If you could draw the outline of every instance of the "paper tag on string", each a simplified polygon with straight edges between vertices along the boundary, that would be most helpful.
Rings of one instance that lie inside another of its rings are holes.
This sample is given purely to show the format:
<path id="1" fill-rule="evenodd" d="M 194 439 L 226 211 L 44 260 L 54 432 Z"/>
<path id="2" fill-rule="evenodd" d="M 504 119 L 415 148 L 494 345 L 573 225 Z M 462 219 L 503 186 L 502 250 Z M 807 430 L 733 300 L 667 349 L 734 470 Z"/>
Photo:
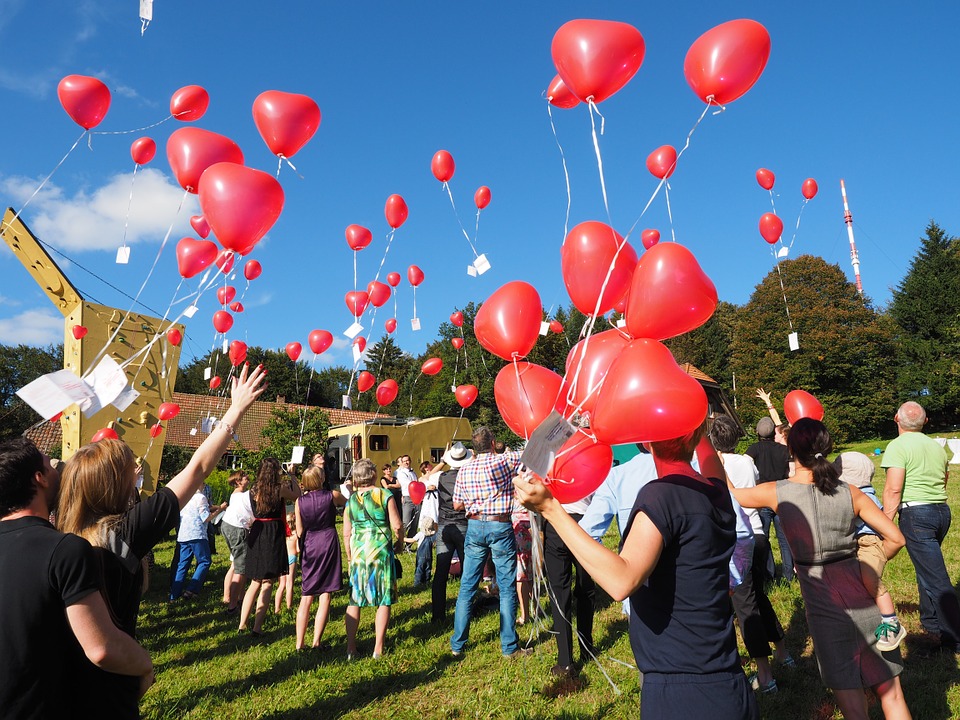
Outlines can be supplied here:
<path id="1" fill-rule="evenodd" d="M 783 246 L 777 253 L 777 257 L 780 258 L 784 258 L 788 256 L 789 254 L 789 249 L 787 246 Z"/>
<path id="2" fill-rule="evenodd" d="M 305 450 L 305 446 L 294 446 L 292 450 L 291 458 L 289 463 L 296 464 L 302 464 Z"/>
<path id="3" fill-rule="evenodd" d="M 153 0 L 140 0 L 139 7 L 140 5 L 139 15 L 141 20 L 149 23 L 153 19 L 152 14 L 152 10 Z"/>
<path id="4" fill-rule="evenodd" d="M 110 356 L 104 356 L 89 376 L 88 382 L 94 391 L 95 397 L 88 403 L 81 403 L 80 407 L 86 417 L 90 417 L 101 409 L 112 403 L 124 390 L 127 386 L 127 379 L 124 371 Z"/>
<path id="5" fill-rule="evenodd" d="M 793 351 L 799 350 L 798 332 L 793 332 L 788 335 L 788 341 L 790 350 Z"/>
<path id="6" fill-rule="evenodd" d="M 201 431 L 206 434 L 210 434 L 214 428 L 214 424 L 217 419 L 211 416 L 209 416 L 201 419 Z"/>
<path id="7" fill-rule="evenodd" d="M 467 266 L 467 274 L 472 277 L 477 277 L 478 274 L 476 269 L 472 264 Z"/>
<path id="8" fill-rule="evenodd" d="M 140 396 L 140 393 L 130 386 L 127 386 L 112 402 L 112 404 L 118 411 L 123 412 Z"/>
<path id="9" fill-rule="evenodd" d="M 52 418 L 71 405 L 93 397 L 93 390 L 82 380 L 70 370 L 65 369 L 41 376 L 36 379 L 16 392 L 18 396 L 44 418 Z"/>
<path id="10" fill-rule="evenodd" d="M 352 409 L 352 401 L 350 395 L 342 395 L 342 408 L 347 409 Z"/>
<path id="11" fill-rule="evenodd" d="M 625 317 L 621 317 L 618 319 L 616 324 L 618 328 L 622 328 L 626 326 L 626 322 Z"/>
<path id="12" fill-rule="evenodd" d="M 554 409 L 543 422 L 536 428 L 528 441 L 521 457 L 521 461 L 526 467 L 542 477 L 546 477 L 559 450 L 567 440 L 575 434 L 576 429 Z"/>
<path id="13" fill-rule="evenodd" d="M 227 338 L 225 337 L 223 341 L 222 350 L 222 354 L 227 354 L 229 350 L 229 342 Z"/>
<path id="14" fill-rule="evenodd" d="M 455 385 L 451 385 L 450 388 L 451 392 L 456 392 L 457 386 Z"/>
<path id="15" fill-rule="evenodd" d="M 355 338 L 363 329 L 363 327 L 360 323 L 355 321 L 354 323 L 345 330 L 343 334 L 351 340 Z"/>
<path id="16" fill-rule="evenodd" d="M 204 374 L 203 379 L 206 381 L 210 380 L 212 376 L 212 368 L 208 366 L 204 370 Z"/>
<path id="17" fill-rule="evenodd" d="M 189 434 L 194 437 L 197 433 L 197 429 L 196 427 L 192 427 L 190 430 Z"/>
<path id="18" fill-rule="evenodd" d="M 485 273 L 491 266 L 485 254 L 480 254 L 475 260 L 473 264 L 478 274 L 481 275 Z"/>
<path id="19" fill-rule="evenodd" d="M 414 331 L 420 331 L 421 329 L 420 318 L 411 318 L 411 329 Z"/>
<path id="20" fill-rule="evenodd" d="M 130 247 L 123 246 L 123 247 L 118 248 L 116 259 L 116 264 L 128 264 L 130 255 Z"/>
<path id="21" fill-rule="evenodd" d="M 191 318 L 195 315 L 199 308 L 195 305 L 191 305 L 183 311 L 183 316 L 187 318 Z"/>
<path id="22" fill-rule="evenodd" d="M 354 344 L 352 347 L 352 352 L 354 364 L 358 363 L 363 356 L 363 352 L 360 349 L 359 345 Z"/>
<path id="23" fill-rule="evenodd" d="M 551 325 L 547 322 L 541 322 L 539 333 L 540 336 L 546 336 L 548 333 Z"/>

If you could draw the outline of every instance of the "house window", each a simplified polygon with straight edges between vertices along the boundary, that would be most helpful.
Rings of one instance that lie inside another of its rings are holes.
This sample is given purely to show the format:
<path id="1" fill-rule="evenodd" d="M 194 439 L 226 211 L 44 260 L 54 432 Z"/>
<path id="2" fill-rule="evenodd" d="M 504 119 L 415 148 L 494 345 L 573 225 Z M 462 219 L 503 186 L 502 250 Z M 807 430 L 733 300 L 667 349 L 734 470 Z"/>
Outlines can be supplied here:
<path id="1" fill-rule="evenodd" d="M 445 448 L 430 448 L 430 459 L 433 464 L 439 463 L 445 451 Z"/>
<path id="2" fill-rule="evenodd" d="M 369 447 L 370 451 L 389 451 L 390 447 L 389 436 L 385 435 L 375 435 L 371 434 L 369 437 Z"/>

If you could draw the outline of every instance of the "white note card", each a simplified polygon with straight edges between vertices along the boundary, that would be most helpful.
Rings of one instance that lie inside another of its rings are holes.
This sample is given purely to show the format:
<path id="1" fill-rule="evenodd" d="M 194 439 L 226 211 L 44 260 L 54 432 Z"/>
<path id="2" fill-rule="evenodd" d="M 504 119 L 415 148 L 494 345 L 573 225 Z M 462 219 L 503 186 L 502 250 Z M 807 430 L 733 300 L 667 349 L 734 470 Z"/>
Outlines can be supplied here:
<path id="1" fill-rule="evenodd" d="M 16 392 L 18 396 L 44 418 L 52 418 L 73 404 L 77 404 L 94 397 L 93 389 L 71 371 L 65 369 L 41 376 Z"/>
<path id="2" fill-rule="evenodd" d="M 126 246 L 123 246 L 117 249 L 116 262 L 118 264 L 128 264 L 130 255 L 130 248 Z"/>
<path id="3" fill-rule="evenodd" d="M 363 330 L 363 326 L 358 322 L 355 322 L 345 330 L 343 334 L 347 337 L 352 340 Z"/>
<path id="4" fill-rule="evenodd" d="M 350 395 L 342 395 L 342 408 L 347 409 L 352 409 L 352 401 Z"/>
<path id="5" fill-rule="evenodd" d="M 475 260 L 473 264 L 478 274 L 481 275 L 483 274 L 491 268 L 491 266 L 485 254 L 480 254 Z"/>
<path id="6" fill-rule="evenodd" d="M 421 326 L 420 319 L 415 317 L 411 319 L 411 329 L 414 331 L 421 331 Z"/>
<path id="7" fill-rule="evenodd" d="M 294 464 L 302 464 L 305 450 L 305 446 L 293 446 L 290 462 Z"/>
<path id="8" fill-rule="evenodd" d="M 788 341 L 790 350 L 793 351 L 799 350 L 798 332 L 793 332 L 788 335 Z"/>
<path id="9" fill-rule="evenodd" d="M 551 325 L 547 322 L 541 322 L 539 334 L 541 336 L 546 336 L 548 333 Z"/>
<path id="10" fill-rule="evenodd" d="M 541 477 L 545 478 L 551 468 L 557 453 L 563 445 L 577 430 L 554 409 L 550 414 L 534 431 L 526 445 L 521 458 L 524 465 Z"/>

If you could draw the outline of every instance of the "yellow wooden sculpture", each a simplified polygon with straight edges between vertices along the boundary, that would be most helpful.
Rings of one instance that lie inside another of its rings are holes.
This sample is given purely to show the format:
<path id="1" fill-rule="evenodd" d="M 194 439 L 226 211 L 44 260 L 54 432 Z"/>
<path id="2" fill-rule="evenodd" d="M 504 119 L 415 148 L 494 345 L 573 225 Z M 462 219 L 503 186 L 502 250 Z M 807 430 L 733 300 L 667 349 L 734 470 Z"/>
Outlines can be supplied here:
<path id="1" fill-rule="evenodd" d="M 8 207 L 0 233 L 7 244 L 64 317 L 64 367 L 81 376 L 91 368 L 102 351 L 120 365 L 145 347 L 159 335 L 176 326 L 183 334 L 183 326 L 134 312 L 124 316 L 126 311 L 86 301 L 68 279 L 24 223 Z M 159 421 L 156 413 L 160 405 L 172 398 L 181 347 L 170 344 L 164 335 L 148 351 L 126 367 L 127 381 L 140 396 L 122 413 L 111 404 L 87 419 L 74 404 L 64 412 L 60 420 L 63 435 L 62 456 L 65 461 L 100 429 L 110 427 L 129 445 L 144 469 L 144 491 L 154 491 L 161 458 L 165 431 L 151 442 L 150 428 Z M 74 331 L 75 326 L 86 328 L 86 334 L 77 340 Z"/>

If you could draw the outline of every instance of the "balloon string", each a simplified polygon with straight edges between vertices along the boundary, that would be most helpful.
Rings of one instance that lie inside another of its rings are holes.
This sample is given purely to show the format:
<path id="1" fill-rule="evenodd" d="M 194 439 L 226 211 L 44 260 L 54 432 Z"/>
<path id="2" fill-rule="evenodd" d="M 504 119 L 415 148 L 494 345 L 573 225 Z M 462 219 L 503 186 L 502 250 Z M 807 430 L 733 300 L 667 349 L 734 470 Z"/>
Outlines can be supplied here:
<path id="1" fill-rule="evenodd" d="M 459 329 L 461 338 L 463 341 L 465 361 L 465 370 L 469 370 L 469 358 L 468 354 L 466 350 L 466 344 L 465 337 L 463 331 L 462 324 Z"/>
<path id="2" fill-rule="evenodd" d="M 442 187 L 447 191 L 454 214 L 462 233 L 470 246 L 475 258 L 479 256 L 473 243 L 463 225 L 456 207 L 452 193 L 448 182 L 443 182 Z M 479 210 L 478 213 L 478 217 L 477 222 L 479 222 Z"/>
<path id="3" fill-rule="evenodd" d="M 564 227 L 564 232 L 562 240 L 565 240 L 568 232 L 569 222 L 571 207 L 571 190 L 568 170 L 564 152 L 558 136 L 553 117 L 550 103 L 548 100 L 547 105 L 547 109 L 551 127 L 561 158 L 565 178 L 567 197 L 567 203 Z"/>
<path id="4" fill-rule="evenodd" d="M 774 191 L 773 191 L 772 187 L 771 187 L 768 192 L 769 192 L 770 200 L 773 213 L 776 214 L 775 199 Z"/>
<path id="5" fill-rule="evenodd" d="M 354 250 L 353 255 L 353 275 L 354 283 L 353 281 L 354 288 L 354 292 L 356 292 L 358 283 L 357 262 L 357 252 L 359 251 Z"/>
<path id="6" fill-rule="evenodd" d="M 416 294 L 417 286 L 413 286 L 413 318 L 415 319 L 417 318 L 416 299 Z"/>
<path id="7" fill-rule="evenodd" d="M 782 273 L 780 266 L 780 261 L 771 247 L 771 253 L 773 254 L 777 271 L 784 302 L 786 314 L 791 333 L 794 331 L 788 305 Z"/>
<path id="8" fill-rule="evenodd" d="M 301 424 L 298 439 L 298 445 L 302 444 L 302 440 L 304 432 L 306 418 L 308 410 L 305 407 L 301 420 Z M 312 378 L 314 373 L 315 365 L 318 354 L 314 352 L 314 357 L 311 366 L 311 371 L 308 382 L 306 396 L 308 399 L 310 386 L 312 382 Z"/>
<path id="9" fill-rule="evenodd" d="M 601 117 L 601 136 L 603 133 L 603 118 L 592 99 L 588 99 L 588 106 L 590 113 L 591 126 L 593 143 L 597 160 L 601 188 L 608 224 L 612 226 L 612 220 L 609 207 L 604 175 L 601 155 L 594 117 L 594 112 Z"/>
<path id="10" fill-rule="evenodd" d="M 396 229 L 392 227 L 387 237 L 387 243 L 376 274 L 374 280 L 378 281 L 394 238 Z M 355 289 L 356 287 L 356 270 L 355 272 Z"/>
<path id="11" fill-rule="evenodd" d="M 519 362 L 516 353 L 514 353 L 511 361 L 514 369 L 517 386 L 523 398 L 526 402 L 528 408 L 532 408 L 532 404 L 522 382 L 519 370 Z M 525 440 L 529 440 L 530 435 L 526 423 L 526 414 L 521 412 L 521 417 L 523 425 L 523 436 Z"/>
<path id="12" fill-rule="evenodd" d="M 664 191 L 668 215 L 668 219 L 670 226 L 672 242 L 676 242 L 675 230 L 670 199 L 670 191 L 671 187 L 669 182 L 666 182 Z"/>
<path id="13" fill-rule="evenodd" d="M 805 199 L 802 204 L 800 211 L 798 215 L 794 232 L 791 238 L 790 243 L 788 247 L 788 252 L 792 247 L 796 237 L 799 231 L 802 215 L 809 201 Z"/>
<path id="14" fill-rule="evenodd" d="M 279 179 L 281 170 L 282 168 L 283 161 L 283 157 L 280 155 L 278 155 L 278 162 L 277 169 L 275 175 L 276 179 Z"/>
<path id="15" fill-rule="evenodd" d="M 89 131 L 89 135 L 119 135 L 137 133 L 157 127 L 176 117 L 175 115 L 171 114 L 161 120 L 146 126 L 141 127 L 128 130 L 106 131 L 102 130 L 93 131 Z M 184 110 L 182 114 L 189 112 Z"/>
<path id="16" fill-rule="evenodd" d="M 173 294 L 173 298 L 169 304 L 166 310 L 158 328 L 157 333 L 162 332 L 163 323 L 166 317 L 176 300 L 176 296 L 185 279 L 181 276 L 181 279 Z M 145 355 L 134 375 L 131 385 L 135 386 L 141 371 L 146 361 L 146 357 Z M 166 346 L 164 346 L 162 358 L 163 362 L 163 372 L 166 373 L 166 361 L 167 357 Z"/>
<path id="17" fill-rule="evenodd" d="M 127 247 L 125 241 L 128 229 L 130 212 L 131 211 L 134 188 L 137 173 L 140 167 L 140 163 L 136 163 L 131 181 L 130 190 L 128 200 L 128 205 L 126 213 L 122 239 L 121 248 Z"/>
<path id="18" fill-rule="evenodd" d="M 289 158 L 282 154 L 279 154 L 278 157 L 281 163 L 286 162 L 287 164 L 300 179 L 302 180 L 306 179 L 298 171 Z M 279 176 L 279 168 L 278 170 L 278 178 Z"/>
<path id="19" fill-rule="evenodd" d="M 476 215 L 475 231 L 474 236 L 474 243 L 478 242 L 479 228 L 479 224 L 481 211 L 478 207 Z"/>

